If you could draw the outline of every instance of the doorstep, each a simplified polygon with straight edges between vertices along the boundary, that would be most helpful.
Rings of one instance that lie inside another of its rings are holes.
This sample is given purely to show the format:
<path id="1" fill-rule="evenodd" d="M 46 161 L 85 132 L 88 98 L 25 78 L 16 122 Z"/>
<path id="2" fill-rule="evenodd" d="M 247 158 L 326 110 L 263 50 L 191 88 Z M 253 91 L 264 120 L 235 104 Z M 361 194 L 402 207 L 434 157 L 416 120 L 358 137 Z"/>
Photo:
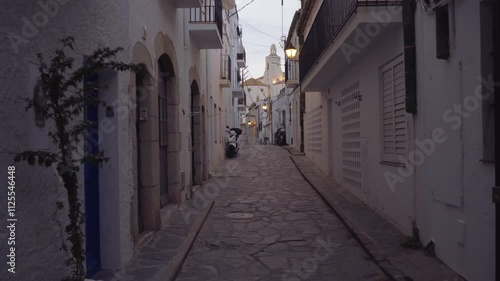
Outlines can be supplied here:
<path id="1" fill-rule="evenodd" d="M 414 250 L 405 248 L 400 245 L 408 238 L 403 233 L 378 213 L 348 191 L 323 172 L 310 160 L 305 156 L 301 155 L 294 149 L 286 149 L 291 153 L 290 157 L 304 177 L 333 210 L 336 215 L 342 220 L 348 229 L 361 246 L 381 269 L 393 280 L 418 281 L 441 281 L 445 280 L 452 281 L 459 281 L 466 280 L 435 257 L 425 257 L 423 250 Z"/>
<path id="2" fill-rule="evenodd" d="M 202 227 L 213 205 L 214 201 L 208 201 L 201 209 L 194 206 L 195 198 L 198 194 L 194 194 L 193 200 L 188 201 L 181 205 L 178 209 L 173 212 L 168 220 L 161 230 L 155 232 L 149 233 L 147 238 L 143 239 L 143 245 L 125 267 L 122 271 L 117 271 L 103 270 L 88 280 L 103 281 L 168 281 L 174 280 Z"/>

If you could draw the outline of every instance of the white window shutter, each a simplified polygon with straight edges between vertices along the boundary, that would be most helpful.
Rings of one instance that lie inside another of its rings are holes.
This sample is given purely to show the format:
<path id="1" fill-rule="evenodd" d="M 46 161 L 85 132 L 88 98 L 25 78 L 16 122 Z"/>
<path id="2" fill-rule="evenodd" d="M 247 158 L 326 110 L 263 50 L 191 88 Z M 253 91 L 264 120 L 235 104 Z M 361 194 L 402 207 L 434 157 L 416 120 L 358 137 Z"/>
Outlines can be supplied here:
<path id="1" fill-rule="evenodd" d="M 397 155 L 406 155 L 407 151 L 407 117 L 405 109 L 405 92 L 404 65 L 402 55 L 383 66 L 381 70 L 381 104 L 382 116 L 381 120 L 382 136 L 382 153 L 384 161 L 394 162 L 398 162 Z"/>

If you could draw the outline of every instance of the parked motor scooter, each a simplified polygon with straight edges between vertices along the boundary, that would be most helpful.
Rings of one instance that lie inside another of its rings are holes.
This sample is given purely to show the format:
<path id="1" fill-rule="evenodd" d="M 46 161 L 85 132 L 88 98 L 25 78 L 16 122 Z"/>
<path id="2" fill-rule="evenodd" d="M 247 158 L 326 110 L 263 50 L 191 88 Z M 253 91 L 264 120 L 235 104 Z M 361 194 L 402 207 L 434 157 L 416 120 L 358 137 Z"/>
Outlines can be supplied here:
<path id="1" fill-rule="evenodd" d="M 228 135 L 226 143 L 225 153 L 227 158 L 232 158 L 236 157 L 239 151 L 238 138 L 239 136 L 242 132 L 242 130 L 238 128 L 230 128 L 226 125 Z"/>
<path id="2" fill-rule="evenodd" d="M 275 136 L 276 140 L 276 144 L 280 146 L 286 145 L 286 131 L 284 127 L 283 126 L 279 128 L 278 129 Z"/>

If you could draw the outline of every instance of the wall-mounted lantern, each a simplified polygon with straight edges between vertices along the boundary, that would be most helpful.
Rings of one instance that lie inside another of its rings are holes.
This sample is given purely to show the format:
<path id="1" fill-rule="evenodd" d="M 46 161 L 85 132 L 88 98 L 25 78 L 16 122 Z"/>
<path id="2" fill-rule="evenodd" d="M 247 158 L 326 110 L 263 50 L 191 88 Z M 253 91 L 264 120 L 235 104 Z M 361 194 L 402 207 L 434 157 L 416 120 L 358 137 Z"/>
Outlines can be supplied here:
<path id="1" fill-rule="evenodd" d="M 297 49 L 295 48 L 291 42 L 290 41 L 285 49 L 285 52 L 288 58 L 293 59 L 295 58 L 297 53 Z"/>

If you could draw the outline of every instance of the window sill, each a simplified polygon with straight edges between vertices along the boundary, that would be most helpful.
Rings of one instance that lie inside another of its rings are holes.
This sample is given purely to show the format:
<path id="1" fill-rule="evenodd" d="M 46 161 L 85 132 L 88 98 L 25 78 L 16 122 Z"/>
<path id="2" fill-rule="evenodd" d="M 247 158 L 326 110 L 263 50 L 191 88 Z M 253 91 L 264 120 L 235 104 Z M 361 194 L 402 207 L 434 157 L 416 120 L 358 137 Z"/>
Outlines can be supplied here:
<path id="1" fill-rule="evenodd" d="M 380 161 L 379 164 L 384 165 L 390 166 L 401 167 L 406 167 L 406 165 L 402 163 L 396 162 L 384 161 Z"/>

